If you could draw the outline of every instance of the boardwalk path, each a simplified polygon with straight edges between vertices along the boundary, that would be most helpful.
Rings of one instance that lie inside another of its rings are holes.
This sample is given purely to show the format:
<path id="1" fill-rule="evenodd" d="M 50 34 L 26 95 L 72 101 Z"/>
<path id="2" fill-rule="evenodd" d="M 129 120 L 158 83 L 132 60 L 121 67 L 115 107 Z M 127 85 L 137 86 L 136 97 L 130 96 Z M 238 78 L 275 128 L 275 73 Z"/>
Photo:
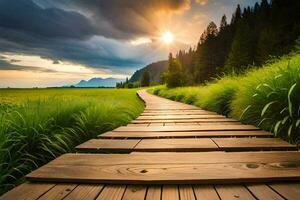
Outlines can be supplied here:
<path id="1" fill-rule="evenodd" d="M 28 182 L 17 187 L 4 195 L 1 199 L 65 199 L 142 200 L 177 200 L 216 199 L 300 199 L 300 193 L 300 166 L 300 154 L 295 147 L 279 139 L 273 138 L 271 134 L 249 125 L 244 125 L 233 119 L 229 119 L 215 113 L 206 111 L 193 106 L 172 101 L 151 95 L 141 90 L 138 95 L 147 103 L 144 113 L 128 125 L 100 135 L 98 139 L 93 139 L 76 147 L 79 153 L 75 154 L 65 154 L 27 175 Z"/>

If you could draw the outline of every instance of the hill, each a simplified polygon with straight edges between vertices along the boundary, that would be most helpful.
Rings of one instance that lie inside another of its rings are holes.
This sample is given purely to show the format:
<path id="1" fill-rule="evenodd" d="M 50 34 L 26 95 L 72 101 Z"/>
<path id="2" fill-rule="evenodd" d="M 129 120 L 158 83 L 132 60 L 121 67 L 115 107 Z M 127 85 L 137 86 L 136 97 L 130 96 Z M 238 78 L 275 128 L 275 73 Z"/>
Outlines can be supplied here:
<path id="1" fill-rule="evenodd" d="M 87 81 L 85 80 L 82 80 L 78 83 L 73 86 L 77 87 L 115 87 L 117 82 L 125 81 L 123 79 L 109 78 L 104 79 L 102 78 L 93 78 Z"/>
<path id="2" fill-rule="evenodd" d="M 168 65 L 168 61 L 160 61 L 158 62 L 152 63 L 139 70 L 136 71 L 131 77 L 129 81 L 132 82 L 136 82 L 140 81 L 141 78 L 144 72 L 147 71 L 150 73 L 150 79 L 151 85 L 154 85 L 159 84 L 161 74 L 167 69 Z"/>

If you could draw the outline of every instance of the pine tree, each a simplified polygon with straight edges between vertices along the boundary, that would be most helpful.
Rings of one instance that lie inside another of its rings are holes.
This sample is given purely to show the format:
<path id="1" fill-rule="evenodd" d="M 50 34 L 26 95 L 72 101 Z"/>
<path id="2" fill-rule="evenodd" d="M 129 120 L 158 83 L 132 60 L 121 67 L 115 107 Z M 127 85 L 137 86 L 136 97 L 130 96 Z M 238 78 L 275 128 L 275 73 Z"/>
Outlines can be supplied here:
<path id="1" fill-rule="evenodd" d="M 222 16 L 222 17 L 220 25 L 220 31 L 222 31 L 228 26 L 227 22 L 227 18 L 225 14 Z"/>
<path id="2" fill-rule="evenodd" d="M 234 40 L 232 44 L 230 53 L 226 62 L 226 66 L 225 67 L 226 71 L 233 72 L 231 71 L 239 72 L 243 70 L 243 68 L 244 68 L 254 63 L 254 44 L 253 37 L 250 33 L 251 33 L 251 29 L 249 25 L 246 23 L 242 23 L 239 27 L 235 35 Z"/>
<path id="3" fill-rule="evenodd" d="M 165 76 L 167 87 L 171 87 L 170 88 L 182 86 L 185 84 L 185 74 L 182 68 L 181 63 L 177 60 L 172 58 L 171 56 L 168 57 L 173 59 L 170 59 L 169 62 L 169 66 L 167 71 L 165 75 Z"/>
<path id="4" fill-rule="evenodd" d="M 144 87 L 150 86 L 150 73 L 146 70 L 143 74 L 141 78 L 141 86 Z"/>

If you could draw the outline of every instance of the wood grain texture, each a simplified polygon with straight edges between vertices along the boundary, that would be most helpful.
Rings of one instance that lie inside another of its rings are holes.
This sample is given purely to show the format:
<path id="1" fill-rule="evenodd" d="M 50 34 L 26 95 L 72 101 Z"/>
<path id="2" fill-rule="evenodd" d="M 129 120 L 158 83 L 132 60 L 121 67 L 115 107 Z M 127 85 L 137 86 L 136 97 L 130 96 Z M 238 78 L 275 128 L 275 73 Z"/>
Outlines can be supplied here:
<path id="1" fill-rule="evenodd" d="M 49 190 L 49 191 L 39 198 L 39 200 L 46 200 L 53 199 L 60 200 L 64 198 L 70 193 L 71 193 L 73 189 L 78 185 L 75 184 L 57 184 L 57 185 Z"/>
<path id="2" fill-rule="evenodd" d="M 97 198 L 96 200 L 121 200 L 125 191 L 126 187 L 126 185 L 108 185 L 104 187 L 104 188 L 100 194 Z"/>
<path id="3" fill-rule="evenodd" d="M 256 198 L 260 199 L 277 200 L 285 200 L 281 196 L 269 187 L 267 185 L 263 184 L 249 184 L 247 185 L 246 185 L 248 189 Z"/>
<path id="4" fill-rule="evenodd" d="M 147 192 L 146 200 L 161 200 L 161 192 L 162 194 L 161 186 L 149 186 Z"/>
<path id="5" fill-rule="evenodd" d="M 191 185 L 179 185 L 179 188 L 180 200 L 196 200 L 193 189 Z"/>
<path id="6" fill-rule="evenodd" d="M 104 186 L 99 184 L 98 185 L 92 184 L 83 184 L 79 185 L 64 198 L 64 200 L 94 200 L 100 193 Z"/>
<path id="7" fill-rule="evenodd" d="M 104 155 L 88 155 L 90 154 L 71 155 L 71 157 L 62 156 L 54 162 L 51 162 L 26 176 L 28 180 L 37 181 L 78 182 L 83 183 L 100 183 L 155 184 L 184 184 L 199 183 L 214 184 L 252 182 L 262 182 L 286 180 L 300 180 L 300 160 L 299 152 L 293 152 L 298 157 L 292 157 L 293 153 L 280 152 L 276 153 L 272 152 L 257 152 L 255 153 L 209 153 L 205 154 L 201 153 L 189 154 L 164 154 L 152 155 L 146 154 L 147 156 L 142 154 Z M 283 155 L 289 155 L 284 158 Z"/>
<path id="8" fill-rule="evenodd" d="M 299 182 L 297 183 L 273 183 L 269 184 L 272 189 L 273 189 L 284 197 L 289 200 L 298 200 L 300 196 L 300 184 Z"/>
<path id="9" fill-rule="evenodd" d="M 144 200 L 145 198 L 147 187 L 145 186 L 134 185 L 131 185 L 127 186 L 126 190 L 122 199 L 123 200 Z"/>
<path id="10" fill-rule="evenodd" d="M 223 200 L 230 199 L 234 199 L 251 200 L 255 200 L 255 198 L 244 186 L 238 185 L 218 185 L 216 186 L 215 186 L 218 193 L 221 199 L 225 199 Z"/>
<path id="11" fill-rule="evenodd" d="M 198 200 L 218 200 L 220 199 L 213 185 L 195 185 L 193 186 L 195 195 L 197 199 Z"/>
<path id="12" fill-rule="evenodd" d="M 162 189 L 162 200 L 180 200 L 179 194 L 178 187 L 177 185 L 164 185 Z"/>

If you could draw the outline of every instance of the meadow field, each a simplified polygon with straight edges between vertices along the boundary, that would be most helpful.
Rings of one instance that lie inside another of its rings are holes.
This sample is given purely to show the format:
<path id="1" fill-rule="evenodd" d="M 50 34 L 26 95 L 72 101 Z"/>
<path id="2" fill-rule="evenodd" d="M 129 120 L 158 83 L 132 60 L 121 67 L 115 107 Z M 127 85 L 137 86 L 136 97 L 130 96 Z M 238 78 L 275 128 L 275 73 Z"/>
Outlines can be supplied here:
<path id="1" fill-rule="evenodd" d="M 283 57 L 261 67 L 252 67 L 247 73 L 240 75 L 225 76 L 208 83 L 204 85 L 189 87 L 168 88 L 165 86 L 157 86 L 148 90 L 153 93 L 170 99 L 195 105 L 205 109 L 217 112 L 240 120 L 246 124 L 252 124 L 275 133 L 275 135 L 291 142 L 299 145 L 300 141 L 300 54 L 295 54 Z"/>
<path id="2" fill-rule="evenodd" d="M 75 146 L 102 133 L 127 123 L 138 116 L 143 110 L 145 104 L 136 96 L 136 89 L 31 89 L 0 89 L 0 183 L 1 189 L 0 194 L 17 184 L 23 181 L 22 177 L 29 172 L 64 153 L 74 151 Z"/>

